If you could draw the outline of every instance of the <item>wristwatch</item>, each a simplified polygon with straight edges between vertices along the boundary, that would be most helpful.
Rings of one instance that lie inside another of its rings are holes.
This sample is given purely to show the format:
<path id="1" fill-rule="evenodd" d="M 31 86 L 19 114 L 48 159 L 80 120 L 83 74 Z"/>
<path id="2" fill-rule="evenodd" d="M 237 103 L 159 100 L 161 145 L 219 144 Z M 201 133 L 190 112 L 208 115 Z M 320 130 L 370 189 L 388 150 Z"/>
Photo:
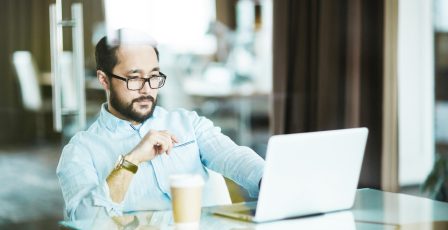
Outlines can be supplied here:
<path id="1" fill-rule="evenodd" d="M 134 175 L 137 172 L 138 168 L 138 166 L 129 161 L 127 161 L 124 157 L 124 155 L 120 155 L 115 166 L 115 170 L 124 169 L 125 169 L 133 173 Z"/>

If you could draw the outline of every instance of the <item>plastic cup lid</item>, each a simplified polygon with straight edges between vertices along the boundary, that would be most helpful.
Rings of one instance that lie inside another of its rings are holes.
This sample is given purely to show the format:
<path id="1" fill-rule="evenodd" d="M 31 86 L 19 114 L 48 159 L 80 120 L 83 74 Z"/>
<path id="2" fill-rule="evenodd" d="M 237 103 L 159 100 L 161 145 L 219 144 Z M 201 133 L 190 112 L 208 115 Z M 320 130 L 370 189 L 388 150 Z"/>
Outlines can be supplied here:
<path id="1" fill-rule="evenodd" d="M 173 187 L 183 187 L 200 186 L 204 185 L 204 180 L 201 175 L 197 174 L 175 174 L 170 176 L 170 185 Z"/>

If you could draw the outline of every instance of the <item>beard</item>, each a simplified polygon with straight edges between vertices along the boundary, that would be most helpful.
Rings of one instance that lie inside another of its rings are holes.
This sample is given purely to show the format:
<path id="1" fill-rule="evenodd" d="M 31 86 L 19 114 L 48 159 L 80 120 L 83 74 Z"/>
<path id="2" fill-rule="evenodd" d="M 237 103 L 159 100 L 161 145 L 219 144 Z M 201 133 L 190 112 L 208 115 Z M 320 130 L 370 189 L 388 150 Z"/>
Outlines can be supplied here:
<path id="1" fill-rule="evenodd" d="M 133 121 L 140 123 L 142 123 L 153 115 L 154 109 L 156 105 L 157 100 L 153 97 L 150 95 L 146 96 L 142 96 L 138 98 L 134 99 L 129 103 L 127 103 L 123 101 L 118 97 L 116 92 L 112 89 L 110 91 L 110 102 L 111 106 L 123 116 L 127 119 Z M 134 103 L 142 101 L 146 101 L 144 100 L 148 100 L 152 102 L 151 107 L 149 111 L 145 113 L 141 113 L 137 111 L 134 107 Z"/>

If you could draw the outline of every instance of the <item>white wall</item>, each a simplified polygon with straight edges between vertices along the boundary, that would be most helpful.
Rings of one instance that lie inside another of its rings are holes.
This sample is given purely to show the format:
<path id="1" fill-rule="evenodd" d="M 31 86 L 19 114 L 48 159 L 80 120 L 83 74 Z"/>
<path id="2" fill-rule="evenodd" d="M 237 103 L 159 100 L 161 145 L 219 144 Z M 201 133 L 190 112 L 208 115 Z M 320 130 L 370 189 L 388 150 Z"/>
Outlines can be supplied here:
<path id="1" fill-rule="evenodd" d="M 404 0 L 399 1 L 398 30 L 398 97 L 399 129 L 399 181 L 400 185 L 409 185 L 422 183 L 431 169 L 434 156 L 434 86 L 433 33 L 433 15 L 432 0 Z"/>

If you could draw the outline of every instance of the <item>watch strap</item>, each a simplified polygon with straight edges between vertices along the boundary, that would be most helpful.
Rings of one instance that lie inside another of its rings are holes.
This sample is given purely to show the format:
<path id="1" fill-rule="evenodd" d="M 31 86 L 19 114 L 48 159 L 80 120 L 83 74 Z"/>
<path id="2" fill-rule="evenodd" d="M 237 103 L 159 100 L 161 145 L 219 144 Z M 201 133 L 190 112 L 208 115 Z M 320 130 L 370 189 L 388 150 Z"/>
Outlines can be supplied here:
<path id="1" fill-rule="evenodd" d="M 118 168 L 122 168 L 127 170 L 133 173 L 134 175 L 138 170 L 138 166 L 127 160 L 126 160 L 124 155 L 120 155 L 120 159 L 119 161 Z"/>

